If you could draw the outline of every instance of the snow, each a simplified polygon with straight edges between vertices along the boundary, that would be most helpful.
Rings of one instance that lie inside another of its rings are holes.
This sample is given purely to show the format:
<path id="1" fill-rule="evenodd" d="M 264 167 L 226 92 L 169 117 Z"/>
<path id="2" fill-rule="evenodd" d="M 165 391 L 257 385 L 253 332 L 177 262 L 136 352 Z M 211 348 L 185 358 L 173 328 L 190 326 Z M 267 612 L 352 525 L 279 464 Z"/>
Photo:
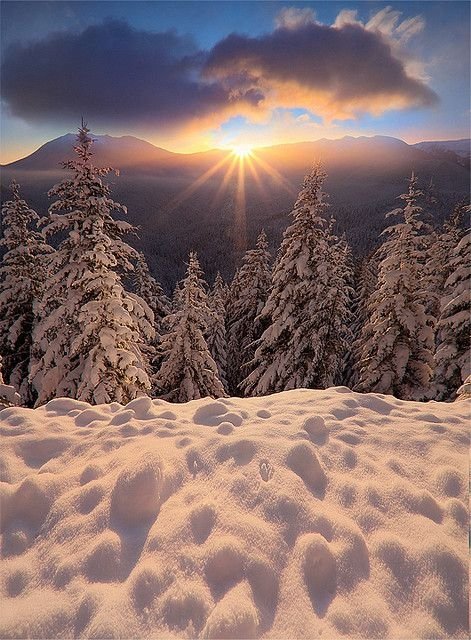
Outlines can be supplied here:
<path id="1" fill-rule="evenodd" d="M 359 394 L 340 387 L 319 391 L 298 389 L 260 398 L 208 398 L 177 405 L 140 396 L 124 407 L 116 402 L 93 406 L 67 398 L 58 398 L 35 410 L 11 406 L 0 412 L 1 451 L 2 549 L 0 637 L 190 638 L 463 638 L 467 637 L 467 491 L 469 399 L 453 403 L 414 403 L 379 394 Z"/>

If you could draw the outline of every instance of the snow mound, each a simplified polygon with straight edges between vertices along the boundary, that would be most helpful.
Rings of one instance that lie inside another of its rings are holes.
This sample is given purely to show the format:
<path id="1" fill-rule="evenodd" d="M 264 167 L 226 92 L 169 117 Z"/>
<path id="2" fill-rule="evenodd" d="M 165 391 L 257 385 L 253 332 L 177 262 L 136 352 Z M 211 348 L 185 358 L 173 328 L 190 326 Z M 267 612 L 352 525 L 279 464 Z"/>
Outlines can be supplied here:
<path id="1" fill-rule="evenodd" d="M 36 637 L 295 638 L 467 638 L 467 469 L 469 402 L 423 404 L 400 401 L 390 396 L 355 394 L 342 387 L 321 391 L 296 390 L 262 398 L 203 400 L 177 405 L 142 397 L 124 407 L 116 403 L 94 406 L 59 398 L 36 410 L 12 407 L 0 411 L 0 475 L 2 558 L 0 638 Z"/>

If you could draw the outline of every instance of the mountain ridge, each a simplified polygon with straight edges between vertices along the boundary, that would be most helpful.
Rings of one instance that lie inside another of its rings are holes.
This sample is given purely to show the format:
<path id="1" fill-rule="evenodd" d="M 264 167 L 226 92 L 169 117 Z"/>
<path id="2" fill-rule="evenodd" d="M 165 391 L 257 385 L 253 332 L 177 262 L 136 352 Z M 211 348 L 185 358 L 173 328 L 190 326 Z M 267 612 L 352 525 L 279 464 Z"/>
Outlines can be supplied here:
<path id="1" fill-rule="evenodd" d="M 470 139 L 461 139 L 442 141 L 426 141 L 410 144 L 399 138 L 377 134 L 370 136 L 355 136 L 347 135 L 340 138 L 323 138 L 312 141 L 303 141 L 254 147 L 254 152 L 266 150 L 274 150 L 309 145 L 342 144 L 357 143 L 367 141 L 384 142 L 424 150 L 423 145 L 443 148 L 448 150 L 450 146 L 463 146 L 470 143 Z M 202 157 L 208 154 L 223 153 L 230 153 L 232 150 L 217 147 L 189 153 L 175 152 L 156 145 L 142 138 L 128 134 L 120 136 L 115 136 L 108 134 L 92 134 L 96 146 L 108 141 L 115 145 L 127 142 L 133 145 L 139 144 L 141 149 L 146 149 L 152 153 L 184 158 L 195 157 Z M 76 134 L 69 132 L 46 142 L 29 154 L 11 162 L 0 164 L 0 168 L 7 168 L 17 166 L 23 167 L 26 160 L 30 164 L 31 159 L 36 158 L 53 147 L 72 146 L 75 140 Z"/>

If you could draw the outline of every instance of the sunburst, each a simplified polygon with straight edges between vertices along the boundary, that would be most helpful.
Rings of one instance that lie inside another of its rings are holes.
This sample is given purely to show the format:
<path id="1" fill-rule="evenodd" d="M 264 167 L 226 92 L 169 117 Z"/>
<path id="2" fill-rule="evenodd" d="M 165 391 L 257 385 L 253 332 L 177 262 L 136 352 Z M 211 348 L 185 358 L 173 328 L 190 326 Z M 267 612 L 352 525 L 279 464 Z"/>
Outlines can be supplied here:
<path id="1" fill-rule="evenodd" d="M 295 198 L 297 191 L 294 186 L 266 160 L 260 157 L 258 149 L 246 144 L 240 144 L 225 148 L 228 152 L 184 190 L 163 207 L 164 212 L 169 213 L 181 205 L 187 200 L 209 180 L 214 178 L 217 173 L 221 173 L 221 182 L 213 199 L 208 205 L 214 212 L 221 203 L 231 184 L 234 183 L 233 201 L 234 213 L 234 241 L 238 251 L 244 251 L 247 247 L 246 191 L 247 168 L 256 184 L 265 205 L 269 205 L 269 198 L 260 176 L 265 174 L 291 195 Z"/>
<path id="2" fill-rule="evenodd" d="M 232 153 L 240 159 L 244 159 L 251 156 L 252 154 L 252 147 L 246 144 L 241 144 L 232 147 Z"/>

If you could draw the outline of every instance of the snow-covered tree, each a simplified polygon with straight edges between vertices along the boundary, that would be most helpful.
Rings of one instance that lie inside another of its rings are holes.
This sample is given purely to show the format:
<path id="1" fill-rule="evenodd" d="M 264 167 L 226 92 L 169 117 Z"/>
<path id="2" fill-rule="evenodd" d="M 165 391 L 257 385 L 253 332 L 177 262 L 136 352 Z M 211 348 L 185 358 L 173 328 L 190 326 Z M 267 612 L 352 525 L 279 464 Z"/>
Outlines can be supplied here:
<path id="1" fill-rule="evenodd" d="M 97 168 L 92 163 L 92 139 L 85 124 L 81 126 L 74 149 L 78 157 L 63 164 L 73 175 L 51 189 L 49 196 L 58 198 L 50 205 L 48 217 L 44 221 L 44 233 L 48 236 L 60 233 L 64 236 L 52 258 L 53 273 L 46 284 L 44 296 L 37 306 L 39 321 L 34 332 L 36 360 L 31 369 L 31 377 L 38 394 L 38 405 L 56 396 L 67 396 L 94 403 L 125 402 L 150 389 L 146 360 L 141 349 L 143 343 L 152 341 L 154 336 L 152 311 L 140 297 L 124 290 L 120 274 L 123 269 L 132 270 L 132 260 L 137 254 L 122 238 L 134 228 L 126 222 L 113 219 L 112 211 L 125 212 L 127 208 L 111 199 L 109 186 L 101 179 L 110 172 L 110 168 Z"/>
<path id="2" fill-rule="evenodd" d="M 225 320 L 226 316 L 225 302 L 226 294 L 226 286 L 219 272 L 218 272 L 212 289 L 208 297 L 208 303 L 210 311 L 210 315 L 207 322 L 206 337 L 207 344 L 212 357 L 216 363 L 218 370 L 219 377 L 225 389 L 227 389 L 226 371 L 227 365 L 227 344 Z"/>
<path id="3" fill-rule="evenodd" d="M 146 259 L 143 253 L 139 253 L 137 257 L 132 275 L 133 288 L 136 294 L 140 296 L 147 304 L 154 314 L 154 326 L 157 337 L 161 335 L 163 331 L 163 323 L 164 319 L 170 312 L 170 301 L 164 292 L 161 286 L 155 279 L 150 272 Z"/>
<path id="4" fill-rule="evenodd" d="M 165 331 L 164 321 L 171 311 L 171 302 L 165 294 L 160 284 L 155 280 L 150 271 L 144 255 L 140 252 L 134 264 L 134 270 L 131 278 L 133 286 L 134 292 L 143 299 L 152 311 L 154 319 L 154 337 L 153 341 L 142 346 L 142 350 L 150 364 L 153 378 L 160 367 L 162 359 L 161 344 L 163 335 Z"/>
<path id="5" fill-rule="evenodd" d="M 424 304 L 427 298 L 427 279 L 423 277 L 424 249 L 424 237 L 429 231 L 419 217 L 423 209 L 417 204 L 422 194 L 417 185 L 417 178 L 412 174 L 408 184 L 408 192 L 398 197 L 404 201 L 404 206 L 386 214 L 400 216 L 401 220 L 383 231 L 387 238 L 379 250 L 380 260 L 377 287 L 368 304 L 369 320 L 364 329 L 362 340 L 363 346 L 360 364 L 360 381 L 357 388 L 361 391 L 392 394 L 399 398 L 413 400 L 425 399 L 430 391 L 430 384 L 433 368 L 434 318 L 427 313 Z"/>
<path id="6" fill-rule="evenodd" d="M 300 387 L 324 388 L 333 384 L 341 370 L 346 347 L 346 325 L 348 321 L 349 289 L 347 282 L 349 277 L 344 243 L 334 236 L 324 214 L 326 206 L 322 190 L 325 174 L 320 167 L 316 167 L 305 179 L 292 213 L 294 221 L 285 232 L 273 271 L 271 292 L 261 314 L 261 321 L 269 323 L 259 340 L 252 365 L 252 371 L 241 384 L 247 395 L 261 395 Z"/>
<path id="7" fill-rule="evenodd" d="M 0 243 L 6 250 L 0 265 L 0 352 L 3 356 L 3 371 L 5 379 L 19 391 L 24 403 L 29 404 L 33 403 L 32 390 L 28 380 L 28 373 L 31 356 L 32 335 L 34 318 L 33 304 L 39 297 L 47 278 L 48 259 L 54 250 L 46 244 L 42 235 L 34 229 L 39 217 L 20 196 L 19 185 L 14 181 L 10 187 L 13 197 L 2 206 L 3 237 Z"/>
<path id="8" fill-rule="evenodd" d="M 6 407 L 20 404 L 21 400 L 20 396 L 12 385 L 5 384 L 3 379 L 2 372 L 2 359 L 0 355 L 0 410 Z"/>
<path id="9" fill-rule="evenodd" d="M 451 272 L 445 283 L 445 294 L 441 301 L 441 310 L 437 330 L 437 349 L 435 355 L 436 368 L 435 377 L 435 383 L 438 399 L 447 400 L 453 398 L 457 390 L 464 382 L 471 373 L 471 229 L 460 240 L 452 253 L 450 262 Z"/>
<path id="10" fill-rule="evenodd" d="M 211 355 L 205 338 L 211 313 L 200 266 L 196 254 L 191 251 L 185 277 L 178 286 L 178 307 L 167 319 L 169 331 L 162 340 L 163 363 L 156 377 L 155 383 L 158 395 L 171 402 L 184 402 L 209 396 L 215 398 L 225 396 L 223 384 L 219 378 L 217 366 Z"/>
<path id="11" fill-rule="evenodd" d="M 463 384 L 459 387 L 456 393 L 456 400 L 463 400 L 471 398 L 471 375 L 469 375 L 465 380 Z"/>
<path id="12" fill-rule="evenodd" d="M 454 250 L 464 234 L 463 222 L 466 214 L 469 210 L 469 204 L 465 202 L 460 202 L 453 209 L 452 213 L 442 226 L 430 236 L 430 242 L 425 271 L 425 277 L 428 281 L 429 297 L 427 306 L 432 314 L 437 318 L 440 314 L 442 297 L 444 297 L 446 288 L 445 284 L 453 269 L 452 263 Z"/>
<path id="13" fill-rule="evenodd" d="M 244 370 L 244 365 L 253 359 L 255 352 L 255 342 L 261 337 L 264 328 L 260 314 L 267 300 L 271 284 L 270 255 L 266 235 L 263 229 L 258 237 L 255 249 L 248 250 L 243 257 L 242 264 L 236 273 L 232 282 L 228 297 L 227 312 L 227 326 L 228 360 L 227 372 L 230 392 L 234 395 L 240 393 L 238 386 L 248 372 Z"/>
<path id="14" fill-rule="evenodd" d="M 354 291 L 352 299 L 351 312 L 351 323 L 350 327 L 351 341 L 346 356 L 343 383 L 350 388 L 354 388 L 359 383 L 359 365 L 363 346 L 362 341 L 362 332 L 368 320 L 368 304 L 371 296 L 375 290 L 377 282 L 378 262 L 378 256 L 376 251 L 370 255 L 362 259 L 354 271 L 353 287 Z"/>

